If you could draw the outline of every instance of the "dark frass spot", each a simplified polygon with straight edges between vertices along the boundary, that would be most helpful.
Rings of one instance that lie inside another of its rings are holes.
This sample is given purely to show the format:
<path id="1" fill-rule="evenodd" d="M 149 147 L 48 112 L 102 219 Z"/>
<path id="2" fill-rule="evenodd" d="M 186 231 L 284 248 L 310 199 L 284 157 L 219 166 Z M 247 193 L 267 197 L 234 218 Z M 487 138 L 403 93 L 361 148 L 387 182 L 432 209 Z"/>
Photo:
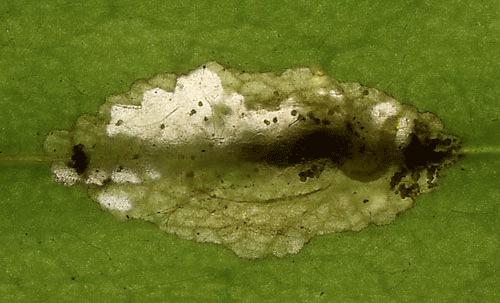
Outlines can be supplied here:
<path id="1" fill-rule="evenodd" d="M 73 147 L 73 153 L 71 157 L 71 162 L 69 163 L 69 167 L 74 168 L 79 175 L 83 174 L 85 171 L 88 165 L 89 160 L 87 156 L 84 151 L 84 146 L 83 144 L 79 144 L 74 146 Z"/>
<path id="2" fill-rule="evenodd" d="M 324 166 L 312 165 L 313 166 L 309 169 L 305 171 L 300 172 L 299 175 L 298 175 L 301 182 L 306 182 L 307 180 L 307 178 L 319 178 L 324 168 Z"/>
<path id="3" fill-rule="evenodd" d="M 450 156 L 449 152 L 443 151 L 436 151 L 438 145 L 446 145 L 446 142 L 442 142 L 438 139 L 430 139 L 426 138 L 422 140 L 416 134 L 412 134 L 410 138 L 410 142 L 407 147 L 403 149 L 404 154 L 405 164 L 408 169 L 413 170 L 419 167 L 423 167 L 430 163 L 438 163 L 442 162 L 445 158 Z"/>

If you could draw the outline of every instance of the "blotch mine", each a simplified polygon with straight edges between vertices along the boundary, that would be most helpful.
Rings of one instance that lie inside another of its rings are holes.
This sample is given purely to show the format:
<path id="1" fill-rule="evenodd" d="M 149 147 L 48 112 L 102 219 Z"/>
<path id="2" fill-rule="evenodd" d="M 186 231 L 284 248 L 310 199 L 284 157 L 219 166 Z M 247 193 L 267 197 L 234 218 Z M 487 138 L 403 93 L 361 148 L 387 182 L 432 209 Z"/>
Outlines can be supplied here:
<path id="1" fill-rule="evenodd" d="M 413 206 L 418 196 L 435 187 L 444 170 L 454 164 L 461 156 L 461 139 L 446 131 L 441 120 L 432 113 L 419 111 L 413 106 L 401 103 L 383 92 L 352 82 L 343 83 L 323 74 L 314 74 L 307 68 L 292 68 L 279 75 L 272 73 L 249 73 L 226 68 L 211 61 L 186 75 L 164 74 L 136 82 L 127 93 L 108 97 L 96 115 L 82 115 L 71 130 L 51 131 L 44 144 L 45 153 L 53 159 L 52 170 L 54 180 L 68 186 L 81 185 L 87 187 L 90 197 L 121 220 L 142 219 L 156 224 L 161 230 L 190 240 L 220 244 L 232 250 L 238 256 L 251 259 L 273 255 L 278 257 L 298 253 L 314 236 L 345 231 L 359 231 L 371 224 L 382 225 L 392 223 L 400 213 Z"/>

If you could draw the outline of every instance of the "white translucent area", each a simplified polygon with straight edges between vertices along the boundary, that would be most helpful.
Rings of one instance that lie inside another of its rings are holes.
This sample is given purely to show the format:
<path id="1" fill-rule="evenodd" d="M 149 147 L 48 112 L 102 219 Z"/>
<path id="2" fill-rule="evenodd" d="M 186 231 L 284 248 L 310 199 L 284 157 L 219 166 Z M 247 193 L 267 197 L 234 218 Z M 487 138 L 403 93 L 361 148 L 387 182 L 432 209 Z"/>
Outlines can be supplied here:
<path id="1" fill-rule="evenodd" d="M 100 186 L 102 186 L 106 180 L 110 177 L 110 173 L 107 171 L 103 169 L 92 169 L 88 174 L 87 178 L 85 182 L 87 184 L 92 184 Z"/>
<path id="2" fill-rule="evenodd" d="M 161 173 L 157 169 L 151 168 L 145 168 L 142 174 L 139 172 L 135 172 L 128 168 L 124 168 L 119 171 L 110 172 L 104 169 L 93 169 L 88 172 L 85 184 L 92 185 L 103 186 L 107 180 L 110 180 L 117 184 L 125 184 L 129 183 L 134 184 L 139 184 L 146 180 L 157 180 L 161 178 Z M 74 184 L 66 184 L 69 185 L 75 185 Z"/>
<path id="3" fill-rule="evenodd" d="M 111 210 L 126 211 L 132 208 L 128 194 L 120 190 L 108 191 L 105 190 L 99 193 L 97 197 L 98 201 L 102 207 Z"/>
<path id="4" fill-rule="evenodd" d="M 344 97 L 342 93 L 338 91 L 334 90 L 331 90 L 328 92 L 330 96 L 334 98 L 339 100 L 343 100 Z"/>
<path id="5" fill-rule="evenodd" d="M 394 116 L 398 113 L 398 104 L 391 102 L 382 102 L 384 103 L 379 103 L 372 107 L 371 112 L 372 118 L 375 122 L 375 123 L 380 125 L 384 123 L 389 117 Z"/>
<path id="6" fill-rule="evenodd" d="M 227 143 L 235 141 L 243 134 L 249 131 L 262 135 L 275 137 L 281 132 L 289 128 L 292 123 L 296 120 L 296 117 L 292 116 L 291 112 L 295 107 L 293 106 L 294 102 L 291 98 L 280 105 L 280 109 L 275 111 L 268 111 L 263 109 L 252 111 L 248 111 L 244 106 L 243 97 L 241 96 L 242 100 L 238 102 L 228 104 L 233 111 L 233 114 L 226 116 L 221 127 L 215 128 L 217 136 L 222 140 L 221 143 Z"/>
<path id="7" fill-rule="evenodd" d="M 71 186 L 81 181 L 80 177 L 74 168 L 71 168 L 65 165 L 61 162 L 62 163 L 55 163 L 52 167 L 52 169 L 54 181 L 59 182 L 65 184 L 63 185 Z"/>
<path id="8" fill-rule="evenodd" d="M 412 120 L 407 117 L 400 117 L 398 121 L 397 130 L 395 138 L 395 142 L 396 146 L 400 147 L 404 147 L 408 142 L 411 134 L 412 133 L 414 128 L 414 124 Z"/>
<path id="9" fill-rule="evenodd" d="M 161 178 L 161 174 L 158 170 L 151 168 L 150 168 L 146 170 L 146 175 L 149 179 L 153 180 L 157 180 Z"/>
<path id="10" fill-rule="evenodd" d="M 157 88 L 144 92 L 142 106 L 114 105 L 111 109 L 111 119 L 107 127 L 107 134 L 111 136 L 122 134 L 133 136 L 148 140 L 167 142 L 171 144 L 179 144 L 190 142 L 194 136 L 201 136 L 220 144 L 232 142 L 248 131 L 255 132 L 265 132 L 266 135 L 273 136 L 288 128 L 296 118 L 289 113 L 294 109 L 294 102 L 292 98 L 282 103 L 279 109 L 274 111 L 260 110 L 254 110 L 250 111 L 245 108 L 245 99 L 241 94 L 235 93 L 228 94 L 223 89 L 220 77 L 214 72 L 206 68 L 200 68 L 187 76 L 179 78 L 173 93 Z"/>
<path id="11" fill-rule="evenodd" d="M 111 175 L 111 179 L 114 183 L 121 184 L 127 183 L 138 184 L 142 182 L 141 178 L 133 171 L 129 169 L 125 168 L 118 171 L 114 171 Z"/>

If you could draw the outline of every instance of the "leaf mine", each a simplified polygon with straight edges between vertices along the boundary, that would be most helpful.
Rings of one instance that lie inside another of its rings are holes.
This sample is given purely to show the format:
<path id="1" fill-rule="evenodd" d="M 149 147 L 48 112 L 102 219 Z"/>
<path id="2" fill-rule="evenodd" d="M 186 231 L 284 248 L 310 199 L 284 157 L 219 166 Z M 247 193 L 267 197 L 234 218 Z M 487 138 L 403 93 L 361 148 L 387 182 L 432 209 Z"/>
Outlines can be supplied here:
<path id="1" fill-rule="evenodd" d="M 53 160 L 52 169 L 55 181 L 68 186 L 79 184 L 88 188 L 90 197 L 121 220 L 142 219 L 155 223 L 163 230 L 185 239 L 221 244 L 235 252 L 238 256 L 251 259 L 274 255 L 278 257 L 296 253 L 315 236 L 336 232 L 361 230 L 370 224 L 382 225 L 392 223 L 398 214 L 413 206 L 416 198 L 434 187 L 443 170 L 457 161 L 460 156 L 461 141 L 455 136 L 446 132 L 440 119 L 430 112 L 420 113 L 415 107 L 401 103 L 384 93 L 357 83 L 341 83 L 328 76 L 314 74 L 307 68 L 292 68 L 279 75 L 271 73 L 247 73 L 225 68 L 212 61 L 186 75 L 163 74 L 146 81 L 137 82 L 127 93 L 109 97 L 96 115 L 82 115 L 70 131 L 52 131 L 43 147 Z"/>

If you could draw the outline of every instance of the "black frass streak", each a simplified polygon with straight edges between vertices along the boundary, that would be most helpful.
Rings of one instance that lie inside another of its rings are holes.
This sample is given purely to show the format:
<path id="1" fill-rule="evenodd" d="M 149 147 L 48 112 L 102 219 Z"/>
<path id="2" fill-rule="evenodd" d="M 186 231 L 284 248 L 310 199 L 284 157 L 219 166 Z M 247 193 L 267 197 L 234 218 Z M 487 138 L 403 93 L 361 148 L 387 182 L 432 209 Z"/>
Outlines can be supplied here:
<path id="1" fill-rule="evenodd" d="M 87 167 L 89 162 L 88 157 L 84 151 L 84 146 L 83 144 L 80 144 L 73 146 L 73 153 L 71 159 L 71 161 L 68 166 L 75 169 L 78 174 L 80 175 L 84 173 Z"/>
<path id="2" fill-rule="evenodd" d="M 314 165 L 321 168 L 327 163 L 340 169 L 351 178 L 361 181 L 369 181 L 378 178 L 379 174 L 384 172 L 393 161 L 402 162 L 395 159 L 401 159 L 401 151 L 396 149 L 391 142 L 386 142 L 382 140 L 376 144 L 368 145 L 365 139 L 356 133 L 350 122 L 342 127 L 330 127 L 323 125 L 317 125 L 289 133 L 271 142 L 235 144 L 231 147 L 242 161 L 259 162 L 269 165 L 283 168 L 298 165 L 306 164 L 305 170 L 299 174 L 300 180 L 303 181 L 309 177 L 318 177 L 322 170 L 313 169 Z"/>
<path id="3" fill-rule="evenodd" d="M 376 179 L 392 165 L 400 165 L 400 171 L 394 175 L 391 181 L 391 188 L 395 187 L 409 171 L 414 172 L 425 170 L 434 171 L 443 165 L 448 159 L 452 159 L 457 146 L 452 146 L 450 139 L 428 138 L 432 135 L 427 131 L 428 125 L 419 125 L 415 133 L 411 134 L 409 138 L 409 143 L 403 150 L 397 147 L 392 136 L 382 138 L 375 144 L 368 144 L 365 138 L 355 131 L 351 123 L 347 122 L 343 127 L 329 127 L 324 125 L 310 124 L 303 129 L 286 134 L 271 142 L 247 143 L 232 145 L 239 158 L 245 161 L 265 163 L 272 166 L 285 167 L 308 163 L 312 165 L 325 164 L 324 159 L 341 170 L 350 178 L 360 181 L 371 181 Z M 301 181 L 317 175 L 306 168 L 299 176 Z"/>
<path id="4" fill-rule="evenodd" d="M 332 160 L 336 163 L 341 164 L 344 159 L 353 157 L 352 144 L 349 134 L 344 130 L 340 131 L 324 127 L 314 129 L 302 130 L 298 132 L 269 143 L 255 143 L 239 144 L 237 147 L 241 159 L 246 161 L 255 162 L 264 162 L 270 165 L 281 167 L 287 167 L 314 160 L 327 158 Z"/>
<path id="5" fill-rule="evenodd" d="M 416 134 L 412 134 L 408 146 L 403 150 L 404 158 L 404 162 L 407 169 L 411 170 L 428 165 L 430 163 L 441 163 L 445 158 L 449 156 L 449 153 L 441 151 L 435 151 L 437 147 L 442 142 L 438 139 L 428 139 L 420 140 Z"/>

